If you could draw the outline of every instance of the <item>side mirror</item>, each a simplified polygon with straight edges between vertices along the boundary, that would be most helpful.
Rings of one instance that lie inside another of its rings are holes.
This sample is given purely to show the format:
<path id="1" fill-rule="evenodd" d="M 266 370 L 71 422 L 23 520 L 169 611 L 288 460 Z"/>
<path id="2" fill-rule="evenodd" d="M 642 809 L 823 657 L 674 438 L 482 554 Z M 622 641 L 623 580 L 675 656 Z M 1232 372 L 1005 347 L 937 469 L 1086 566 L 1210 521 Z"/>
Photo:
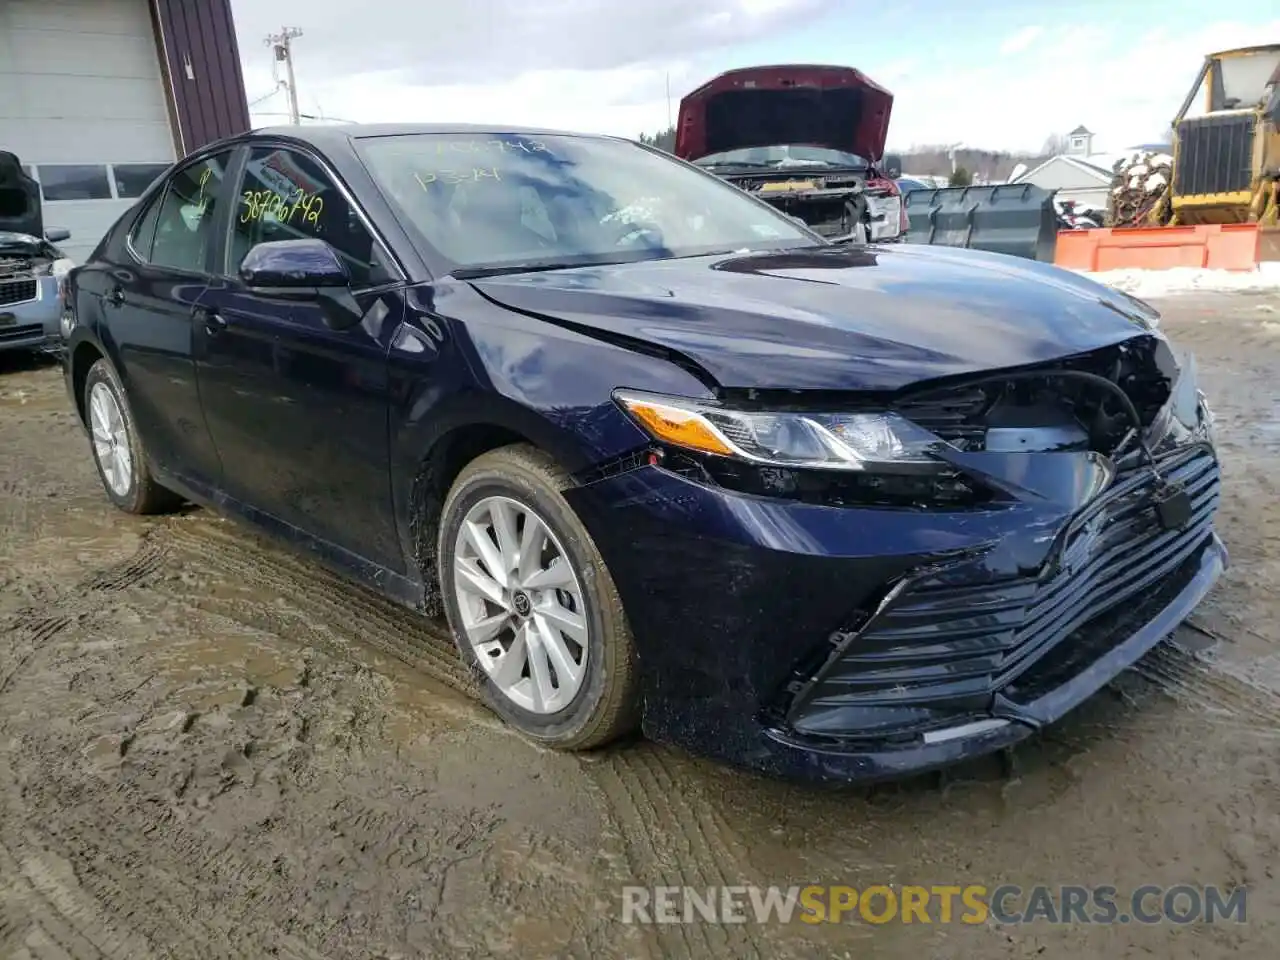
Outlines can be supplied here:
<path id="1" fill-rule="evenodd" d="M 246 286 L 263 296 L 292 300 L 303 300 L 316 303 L 325 324 L 333 330 L 342 331 L 358 325 L 362 317 L 361 310 L 350 288 L 350 276 L 335 250 L 327 242 L 314 238 L 264 242 L 253 246 L 240 264 L 239 275 Z"/>
<path id="2" fill-rule="evenodd" d="M 890 179 L 896 179 L 902 175 L 903 162 L 901 156 L 897 155 L 886 155 L 883 159 L 881 166 L 883 168 L 882 172 Z"/>
<path id="3" fill-rule="evenodd" d="M 300 289 L 323 290 L 337 288 L 347 289 L 350 285 L 350 277 L 337 254 L 329 244 L 315 237 L 259 243 L 252 247 L 241 263 L 239 273 L 241 280 L 250 288 Z"/>
<path id="4" fill-rule="evenodd" d="M 50 227 L 45 230 L 45 238 L 48 242 L 53 243 L 63 242 L 71 238 L 71 233 L 68 229 L 60 227 Z"/>

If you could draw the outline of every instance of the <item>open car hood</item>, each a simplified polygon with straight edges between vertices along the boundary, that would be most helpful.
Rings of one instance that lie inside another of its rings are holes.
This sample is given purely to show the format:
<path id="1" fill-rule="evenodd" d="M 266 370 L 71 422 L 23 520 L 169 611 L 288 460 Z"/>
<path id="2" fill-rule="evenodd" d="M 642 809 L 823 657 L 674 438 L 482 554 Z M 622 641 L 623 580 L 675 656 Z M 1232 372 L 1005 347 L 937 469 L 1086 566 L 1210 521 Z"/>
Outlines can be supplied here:
<path id="1" fill-rule="evenodd" d="M 674 152 L 685 161 L 728 150 L 786 144 L 806 144 L 853 153 L 877 162 L 883 155 L 894 96 L 854 68 L 811 65 L 781 65 L 739 69 L 723 73 L 681 99 Z"/>
<path id="2" fill-rule="evenodd" d="M 0 150 L 0 233 L 5 232 L 27 235 L 38 238 L 44 238 L 41 202 L 38 183 L 24 173 L 18 157 L 10 152 Z"/>

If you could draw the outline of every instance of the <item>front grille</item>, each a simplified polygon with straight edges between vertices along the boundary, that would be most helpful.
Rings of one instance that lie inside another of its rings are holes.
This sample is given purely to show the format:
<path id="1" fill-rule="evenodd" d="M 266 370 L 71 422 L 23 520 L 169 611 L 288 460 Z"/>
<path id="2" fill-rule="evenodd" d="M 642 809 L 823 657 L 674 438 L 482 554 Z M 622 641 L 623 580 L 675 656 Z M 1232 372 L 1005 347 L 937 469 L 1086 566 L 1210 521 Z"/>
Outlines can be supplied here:
<path id="1" fill-rule="evenodd" d="M 1252 114 L 1233 114 L 1224 116 L 1209 116 L 1181 121 L 1177 128 L 1178 146 L 1175 193 L 1181 195 L 1198 195 L 1241 191 L 1250 189 L 1252 181 L 1252 155 L 1256 117 Z"/>
<path id="2" fill-rule="evenodd" d="M 1076 517 L 1039 575 L 972 584 L 976 566 L 949 567 L 911 581 L 826 665 L 792 709 L 792 722 L 803 728 L 803 714 L 851 707 L 864 710 L 915 705 L 946 708 L 948 702 L 970 710 L 983 698 L 1013 682 L 1064 639 L 1125 602 L 1154 591 L 1208 542 L 1220 494 L 1217 460 L 1203 447 L 1161 465 L 1165 477 L 1184 485 L 1193 502 L 1192 519 L 1181 530 L 1165 530 L 1157 523 L 1147 498 L 1155 482 L 1149 469 L 1136 470 Z"/>
<path id="3" fill-rule="evenodd" d="M 10 305 L 35 300 L 37 293 L 37 281 L 33 278 L 18 278 L 14 279 L 0 279 L 0 305 Z"/>
<path id="4" fill-rule="evenodd" d="M 0 327 L 0 343 L 24 340 L 42 335 L 43 327 L 39 324 L 29 324 L 15 327 Z"/>

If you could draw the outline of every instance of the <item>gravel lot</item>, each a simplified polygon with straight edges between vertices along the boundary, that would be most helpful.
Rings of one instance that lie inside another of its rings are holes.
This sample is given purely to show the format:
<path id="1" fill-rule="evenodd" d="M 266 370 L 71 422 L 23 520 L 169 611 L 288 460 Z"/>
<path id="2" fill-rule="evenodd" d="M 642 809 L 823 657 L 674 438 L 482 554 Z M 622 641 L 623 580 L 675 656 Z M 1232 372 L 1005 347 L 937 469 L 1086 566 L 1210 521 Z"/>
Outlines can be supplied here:
<path id="1" fill-rule="evenodd" d="M 159 519 L 128 518 L 108 506 L 54 365 L 0 355 L 0 957 L 114 958 L 209 957 L 691 958 L 888 957 L 1259 957 L 1273 954 L 1280 931 L 1280 651 L 1280 496 L 1280 295 L 1194 294 L 1163 302 L 1168 330 L 1196 353 L 1219 424 L 1227 487 L 1219 526 L 1234 565 L 1189 626 L 1049 733 L 1017 751 L 1012 769 L 995 762 L 876 790 L 820 790 L 767 781 L 643 742 L 584 758 L 544 752 L 509 733 L 472 700 L 443 631 L 202 509 Z M 1249 884 L 1248 922 L 1205 925 L 685 925 L 650 927 L 621 924 L 621 886 L 825 883 L 1005 884 Z"/>

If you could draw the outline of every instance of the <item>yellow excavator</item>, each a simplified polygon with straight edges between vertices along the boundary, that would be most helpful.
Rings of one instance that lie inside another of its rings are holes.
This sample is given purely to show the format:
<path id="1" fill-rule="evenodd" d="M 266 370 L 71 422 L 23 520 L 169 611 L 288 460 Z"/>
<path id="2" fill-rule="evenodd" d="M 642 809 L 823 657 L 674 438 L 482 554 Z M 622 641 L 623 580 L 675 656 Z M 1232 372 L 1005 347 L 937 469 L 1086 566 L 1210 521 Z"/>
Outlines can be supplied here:
<path id="1" fill-rule="evenodd" d="M 1174 121 L 1172 179 L 1148 217 L 1151 225 L 1183 225 L 1257 223 L 1264 228 L 1275 227 L 1280 219 L 1280 43 L 1209 54 Z M 1280 234 L 1269 239 L 1280 243 Z"/>

